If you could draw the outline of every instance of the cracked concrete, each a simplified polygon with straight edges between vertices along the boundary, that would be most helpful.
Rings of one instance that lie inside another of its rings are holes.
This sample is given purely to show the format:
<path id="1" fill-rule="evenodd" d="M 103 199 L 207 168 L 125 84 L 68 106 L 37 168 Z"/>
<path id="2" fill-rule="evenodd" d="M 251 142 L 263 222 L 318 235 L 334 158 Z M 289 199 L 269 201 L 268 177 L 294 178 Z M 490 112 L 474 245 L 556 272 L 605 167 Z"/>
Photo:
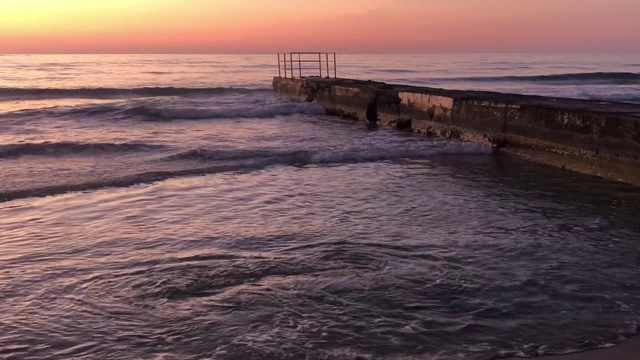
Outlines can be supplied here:
<path id="1" fill-rule="evenodd" d="M 460 91 L 387 84 L 378 82 L 343 79 L 310 78 L 294 79 L 276 77 L 273 81 L 273 89 L 276 94 L 322 105 L 329 114 L 380 125 L 412 130 L 430 136 L 454 138 L 491 145 L 499 152 L 515 155 L 533 161 L 640 186 L 640 105 L 633 104 L 472 91 Z"/>

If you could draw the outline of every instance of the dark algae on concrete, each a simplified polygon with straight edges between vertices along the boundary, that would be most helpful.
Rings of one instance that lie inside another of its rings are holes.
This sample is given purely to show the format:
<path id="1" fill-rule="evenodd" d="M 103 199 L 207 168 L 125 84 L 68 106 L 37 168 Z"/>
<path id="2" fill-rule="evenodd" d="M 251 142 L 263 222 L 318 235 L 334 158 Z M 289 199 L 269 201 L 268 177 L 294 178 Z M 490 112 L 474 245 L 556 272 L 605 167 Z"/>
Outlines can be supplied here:
<path id="1" fill-rule="evenodd" d="M 276 95 L 297 98 L 302 101 L 318 103 L 326 109 L 327 113 L 386 126 L 410 129 L 415 132 L 438 137 L 459 138 L 463 140 L 492 145 L 496 151 L 521 157 L 533 161 L 640 186 L 640 104 L 621 103 L 486 92 L 449 90 L 389 84 L 379 82 L 344 79 L 303 78 L 299 79 L 274 77 L 273 88 Z"/>

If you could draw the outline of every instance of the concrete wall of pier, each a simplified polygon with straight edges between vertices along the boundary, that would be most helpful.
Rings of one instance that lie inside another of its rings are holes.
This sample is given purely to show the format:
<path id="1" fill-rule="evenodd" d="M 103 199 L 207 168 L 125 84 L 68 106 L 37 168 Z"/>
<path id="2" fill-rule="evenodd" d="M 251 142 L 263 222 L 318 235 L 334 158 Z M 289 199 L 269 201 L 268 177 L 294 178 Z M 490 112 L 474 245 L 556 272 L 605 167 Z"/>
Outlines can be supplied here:
<path id="1" fill-rule="evenodd" d="M 275 77 L 273 81 L 273 88 L 276 95 L 296 98 L 302 101 L 314 102 L 323 106 L 329 114 L 382 125 L 408 129 L 432 136 L 454 138 L 491 145 L 499 152 L 515 155 L 530 160 L 640 186 L 640 105 L 484 92 L 448 90 L 387 84 L 369 81 L 311 78 L 295 79 Z"/>

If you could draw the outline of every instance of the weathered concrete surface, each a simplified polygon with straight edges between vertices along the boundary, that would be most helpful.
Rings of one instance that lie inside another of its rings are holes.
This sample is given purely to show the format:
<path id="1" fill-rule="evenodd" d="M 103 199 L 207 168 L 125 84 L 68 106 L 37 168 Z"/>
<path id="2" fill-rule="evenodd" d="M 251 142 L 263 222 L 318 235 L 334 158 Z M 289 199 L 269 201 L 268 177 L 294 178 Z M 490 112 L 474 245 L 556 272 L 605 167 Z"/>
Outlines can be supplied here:
<path id="1" fill-rule="evenodd" d="M 327 113 L 377 124 L 411 129 L 416 132 L 439 137 L 452 137 L 474 142 L 492 145 L 497 151 L 516 155 L 530 160 L 640 186 L 640 105 L 633 104 L 471 91 L 460 91 L 387 84 L 378 82 L 343 79 L 330 79 L 314 78 L 292 79 L 275 77 L 273 81 L 273 88 L 276 95 L 296 98 L 302 101 L 318 103 L 326 109 Z"/>

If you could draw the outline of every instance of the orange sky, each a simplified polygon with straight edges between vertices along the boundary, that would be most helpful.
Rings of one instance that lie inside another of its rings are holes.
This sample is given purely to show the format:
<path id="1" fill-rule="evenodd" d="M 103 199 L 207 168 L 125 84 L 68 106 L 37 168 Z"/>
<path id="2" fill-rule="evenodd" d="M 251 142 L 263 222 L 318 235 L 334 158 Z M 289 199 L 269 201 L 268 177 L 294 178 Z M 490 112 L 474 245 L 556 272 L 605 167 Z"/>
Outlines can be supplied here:
<path id="1" fill-rule="evenodd" d="M 325 50 L 347 53 L 370 52 L 379 53 L 394 52 L 593 51 L 640 51 L 640 0 L 331 0 L 313 1 L 291 0 L 0 0 L 0 53 L 271 53 L 279 51 Z"/>

